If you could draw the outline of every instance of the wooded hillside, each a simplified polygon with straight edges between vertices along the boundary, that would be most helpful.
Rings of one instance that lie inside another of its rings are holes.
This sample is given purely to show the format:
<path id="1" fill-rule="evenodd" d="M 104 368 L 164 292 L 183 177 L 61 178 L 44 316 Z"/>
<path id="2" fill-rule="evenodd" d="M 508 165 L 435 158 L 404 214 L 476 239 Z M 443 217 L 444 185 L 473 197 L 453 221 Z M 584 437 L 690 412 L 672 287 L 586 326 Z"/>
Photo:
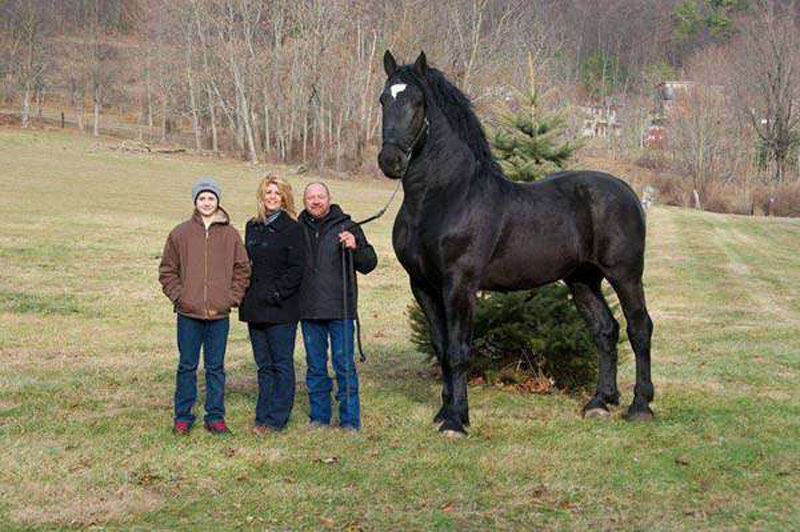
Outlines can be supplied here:
<path id="1" fill-rule="evenodd" d="M 151 142 L 162 141 L 204 151 L 235 153 L 253 162 L 280 161 L 342 172 L 371 171 L 381 126 L 377 95 L 384 80 L 380 58 L 386 48 L 408 62 L 423 48 L 430 60 L 470 96 L 489 126 L 499 106 L 514 106 L 519 91 L 527 88 L 529 60 L 535 65 L 536 83 L 550 90 L 547 105 L 567 109 L 573 135 L 599 135 L 593 146 L 657 169 L 681 173 L 688 187 L 710 201 L 719 188 L 747 190 L 733 210 L 746 211 L 795 179 L 800 158 L 797 105 L 800 70 L 796 57 L 800 1 L 787 0 L 453 0 L 435 3 L 422 0 L 366 1 L 344 0 L 0 0 L 0 101 L 7 110 L 14 110 L 23 127 L 38 116 L 56 118 L 93 133 L 113 132 Z M 657 88 L 663 82 L 691 83 L 692 90 L 679 91 L 665 113 Z M 763 185 L 767 192 L 752 192 Z"/>

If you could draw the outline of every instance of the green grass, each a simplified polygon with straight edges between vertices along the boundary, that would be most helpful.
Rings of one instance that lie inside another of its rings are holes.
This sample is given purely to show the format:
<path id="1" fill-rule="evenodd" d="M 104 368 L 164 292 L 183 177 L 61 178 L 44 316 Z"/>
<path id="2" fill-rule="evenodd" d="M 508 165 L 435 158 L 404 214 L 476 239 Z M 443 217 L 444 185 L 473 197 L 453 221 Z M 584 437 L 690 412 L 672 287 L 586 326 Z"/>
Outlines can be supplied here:
<path id="1" fill-rule="evenodd" d="M 648 213 L 647 299 L 655 324 L 653 359 L 657 421 L 635 426 L 620 420 L 620 408 L 610 420 L 590 423 L 579 418 L 582 397 L 525 395 L 494 388 L 470 388 L 473 427 L 468 438 L 454 442 L 440 437 L 430 421 L 439 405 L 439 386 L 411 345 L 404 311 L 411 297 L 406 278 L 390 247 L 391 224 L 396 208 L 366 229 L 380 256 L 379 269 L 361 280 L 361 311 L 368 362 L 360 366 L 364 431 L 355 435 L 333 430 L 307 432 L 303 348 L 296 350 L 299 395 L 286 433 L 260 440 L 249 434 L 256 397 L 255 370 L 245 327 L 233 319 L 227 358 L 227 410 L 234 437 L 214 438 L 196 429 L 187 440 L 170 435 L 176 357 L 174 315 L 157 282 L 157 263 L 167 231 L 190 214 L 190 185 L 199 175 L 214 174 L 222 184 L 222 201 L 240 230 L 253 211 L 255 186 L 264 169 L 230 161 L 176 156 L 120 154 L 86 136 L 0 129 L 0 181 L 4 203 L 0 243 L 0 517 L 4 529 L 108 528 L 113 529 L 635 529 L 795 529 L 800 527 L 800 262 L 800 220 L 745 218 L 663 208 Z M 335 199 L 357 218 L 374 213 L 391 194 L 393 183 L 376 179 L 329 182 Z M 632 400 L 633 359 L 626 344 L 619 378 L 624 403 Z M 296 176 L 291 168 L 271 167 L 299 189 L 313 176 Z"/>

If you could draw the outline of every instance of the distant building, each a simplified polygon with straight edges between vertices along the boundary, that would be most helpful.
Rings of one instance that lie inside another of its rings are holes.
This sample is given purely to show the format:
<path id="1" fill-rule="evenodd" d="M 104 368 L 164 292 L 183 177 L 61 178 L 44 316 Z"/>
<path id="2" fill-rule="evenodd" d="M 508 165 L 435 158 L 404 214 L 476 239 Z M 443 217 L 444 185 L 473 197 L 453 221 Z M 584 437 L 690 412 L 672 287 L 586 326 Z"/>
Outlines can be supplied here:
<path id="1" fill-rule="evenodd" d="M 618 119 L 618 111 L 620 107 L 618 104 L 610 104 L 606 105 L 592 105 L 579 107 L 584 117 L 580 133 L 584 137 L 600 137 L 604 138 L 610 135 L 619 137 L 621 133 L 621 125 Z"/>
<path id="2" fill-rule="evenodd" d="M 647 148 L 654 149 L 663 149 L 667 147 L 667 133 L 666 129 L 663 125 L 653 124 L 651 123 L 646 129 L 644 133 L 642 145 Z"/>
<path id="3" fill-rule="evenodd" d="M 719 85 L 705 85 L 692 81 L 662 81 L 654 87 L 654 104 L 650 118 L 650 123 L 644 133 L 643 140 L 643 146 L 649 148 L 666 148 L 668 144 L 668 124 L 682 101 L 691 96 L 692 92 L 701 88 L 722 94 L 723 87 Z"/>
<path id="4" fill-rule="evenodd" d="M 665 81 L 655 86 L 654 93 L 654 106 L 653 113 L 654 117 L 664 120 L 669 116 L 674 109 L 676 103 L 686 96 L 697 84 L 692 81 Z"/>

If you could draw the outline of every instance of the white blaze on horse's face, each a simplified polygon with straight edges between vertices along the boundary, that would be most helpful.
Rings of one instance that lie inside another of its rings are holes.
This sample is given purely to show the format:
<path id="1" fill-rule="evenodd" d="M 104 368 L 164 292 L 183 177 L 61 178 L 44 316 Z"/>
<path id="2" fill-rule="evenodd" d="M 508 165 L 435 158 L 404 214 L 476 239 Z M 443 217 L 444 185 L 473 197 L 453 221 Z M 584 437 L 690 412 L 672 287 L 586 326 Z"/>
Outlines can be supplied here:
<path id="1" fill-rule="evenodd" d="M 395 84 L 390 87 L 390 91 L 393 99 L 396 99 L 398 95 L 399 94 L 405 90 L 407 86 L 406 84 Z"/>
<path id="2" fill-rule="evenodd" d="M 423 90 L 415 84 L 401 78 L 396 77 L 387 81 L 379 99 L 381 105 L 382 121 L 382 135 L 383 143 L 379 157 L 379 165 L 384 174 L 392 178 L 400 178 L 404 173 L 410 160 L 411 153 L 419 139 L 423 127 L 425 123 L 425 103 Z"/>

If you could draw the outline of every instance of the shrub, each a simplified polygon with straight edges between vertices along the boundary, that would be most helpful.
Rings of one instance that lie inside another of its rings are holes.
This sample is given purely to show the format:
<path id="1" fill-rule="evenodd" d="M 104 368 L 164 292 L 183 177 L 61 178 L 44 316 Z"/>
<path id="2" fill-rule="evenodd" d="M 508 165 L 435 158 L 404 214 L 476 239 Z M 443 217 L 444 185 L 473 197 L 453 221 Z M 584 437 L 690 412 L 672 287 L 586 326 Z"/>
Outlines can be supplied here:
<path id="1" fill-rule="evenodd" d="M 757 187 L 753 190 L 752 199 L 754 214 L 764 215 L 796 217 L 800 216 L 800 180 L 790 181 L 776 186 L 764 185 Z"/>
<path id="2" fill-rule="evenodd" d="M 590 387 L 595 381 L 597 370 L 597 350 L 591 335 L 573 303 L 567 287 L 559 283 L 528 291 L 509 293 L 482 293 L 476 302 L 473 339 L 474 345 L 470 360 L 470 378 L 481 377 L 490 383 L 513 383 L 523 385 L 532 379 L 540 384 L 549 383 L 562 390 L 574 391 Z M 409 306 L 409 315 L 412 331 L 412 343 L 432 361 L 434 354 L 424 314 L 416 303 Z M 550 388 L 544 384 L 539 389 Z"/>

